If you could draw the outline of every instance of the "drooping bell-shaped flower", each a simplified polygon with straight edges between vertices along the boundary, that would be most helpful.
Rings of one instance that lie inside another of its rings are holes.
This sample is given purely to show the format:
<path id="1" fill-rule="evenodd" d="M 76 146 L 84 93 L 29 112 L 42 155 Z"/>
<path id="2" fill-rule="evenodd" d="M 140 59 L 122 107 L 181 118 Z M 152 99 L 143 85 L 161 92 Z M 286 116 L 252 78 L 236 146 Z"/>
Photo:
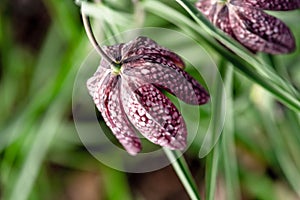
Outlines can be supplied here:
<path id="1" fill-rule="evenodd" d="M 137 154 L 141 149 L 141 143 L 136 131 L 137 130 L 147 139 L 156 144 L 173 149 L 183 150 L 186 146 L 187 129 L 183 117 L 174 105 L 158 88 L 164 89 L 177 97 L 187 103 L 197 105 L 205 104 L 209 100 L 209 96 L 205 89 L 193 78 L 183 70 L 184 63 L 179 56 L 167 49 L 160 46 L 152 40 L 146 37 L 139 37 L 129 42 L 110 46 L 103 47 L 106 54 L 112 59 L 114 63 L 110 63 L 104 58 L 101 60 L 100 65 L 95 73 L 87 82 L 87 86 L 90 94 L 93 98 L 95 104 L 102 115 L 106 123 L 114 135 L 129 153 L 133 155 Z"/>
<path id="2" fill-rule="evenodd" d="M 280 20 L 270 15 L 267 14 L 262 10 L 284 11 L 296 9 L 300 8 L 300 0 L 199 0 L 195 5 L 212 23 L 253 52 L 257 52 L 259 51 L 274 54 L 288 53 L 293 51 L 295 48 L 295 40 L 293 35 L 287 26 Z"/>

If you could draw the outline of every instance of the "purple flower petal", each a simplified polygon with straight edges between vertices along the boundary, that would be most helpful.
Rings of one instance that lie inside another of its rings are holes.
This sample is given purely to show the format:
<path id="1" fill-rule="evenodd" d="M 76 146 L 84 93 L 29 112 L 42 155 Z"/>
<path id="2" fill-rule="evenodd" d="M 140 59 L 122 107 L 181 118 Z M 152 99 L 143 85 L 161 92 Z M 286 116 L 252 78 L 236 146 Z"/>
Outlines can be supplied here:
<path id="1" fill-rule="evenodd" d="M 110 46 L 104 46 L 103 49 L 110 58 L 114 60 L 112 61 L 119 62 L 120 62 L 122 58 L 122 48 L 123 48 L 125 44 L 123 43 L 119 43 L 121 44 L 118 44 Z M 108 68 L 110 68 L 111 63 L 106 63 L 108 62 L 104 59 L 103 59 L 100 61 L 105 63 L 105 68 L 108 64 Z M 100 65 L 104 67 L 102 63 Z"/>
<path id="2" fill-rule="evenodd" d="M 137 154 L 141 149 L 141 143 L 139 139 L 136 134 L 134 129 L 127 118 L 125 113 L 123 109 L 123 106 L 120 95 L 120 81 L 117 79 L 121 78 L 117 76 L 107 76 L 103 81 L 101 86 L 94 96 L 93 96 L 95 104 L 101 113 L 106 123 L 116 137 L 126 150 L 128 152 L 133 155 Z"/>
<path id="3" fill-rule="evenodd" d="M 265 13 L 261 10 L 249 7 L 231 6 L 229 18 L 233 32 L 238 41 L 250 49 L 254 51 L 261 51 L 272 54 L 287 53 L 293 51 L 295 48 L 295 43 L 294 38 L 288 27 L 284 23 L 278 19 Z"/>
<path id="4" fill-rule="evenodd" d="M 93 98 L 94 96 L 95 93 L 96 95 L 96 91 L 97 91 L 104 80 L 108 75 L 110 72 L 111 71 L 106 68 L 105 68 L 100 65 L 97 70 L 92 77 L 87 80 L 87 86 L 89 93 Z"/>
<path id="5" fill-rule="evenodd" d="M 229 17 L 229 11 L 227 6 L 224 6 L 219 12 L 217 16 L 216 22 L 216 26 L 232 37 L 235 37 L 231 26 L 230 24 Z"/>
<path id="6" fill-rule="evenodd" d="M 235 0 L 230 3 L 234 4 L 236 3 L 240 4 L 239 2 L 246 4 L 259 9 L 268 10 L 281 11 L 292 10 L 300 8 L 300 0 Z"/>
<path id="7" fill-rule="evenodd" d="M 124 64 L 123 74 L 129 77 L 128 79 L 133 77 L 139 79 L 141 83 L 148 84 L 153 84 L 164 89 L 170 92 L 185 102 L 190 104 L 199 105 L 207 103 L 209 99 L 209 95 L 203 87 L 192 77 L 187 73 L 178 67 L 174 64 L 169 62 L 165 59 L 163 57 L 151 56 L 146 55 L 138 60 L 136 60 L 132 63 L 128 63 Z"/>
<path id="8" fill-rule="evenodd" d="M 136 90 L 130 97 L 127 102 L 123 101 L 125 111 L 132 124 L 140 131 L 142 135 L 152 142 L 159 145 L 167 147 L 171 149 L 178 149 L 183 150 L 186 146 L 186 142 L 187 132 L 185 124 L 183 118 L 180 113 L 170 100 L 162 93 L 158 89 L 151 85 L 145 85 Z"/>
<path id="9" fill-rule="evenodd" d="M 196 2 L 195 6 L 201 11 L 203 15 L 205 15 L 210 22 L 214 23 L 215 20 L 214 19 L 217 14 L 217 3 L 212 2 L 212 0 L 201 0 L 197 2 Z"/>
<path id="10" fill-rule="evenodd" d="M 100 65 L 96 73 L 87 82 L 87 86 L 90 94 L 93 98 L 94 102 L 101 113 L 106 123 L 119 141 L 130 154 L 135 155 L 141 150 L 141 143 L 135 132 L 137 128 L 145 137 L 156 144 L 174 149 L 184 149 L 186 146 L 186 140 L 187 130 L 183 118 L 177 109 L 167 97 L 154 86 L 157 86 L 165 89 L 188 103 L 197 104 L 205 104 L 209 99 L 209 95 L 200 84 L 183 70 L 185 64 L 178 55 L 165 48 L 160 46 L 152 40 L 145 37 L 139 37 L 129 43 L 103 47 L 103 49 L 110 58 L 120 66 L 120 68 L 109 63 L 104 59 L 101 60 Z"/>
<path id="11" fill-rule="evenodd" d="M 263 12 L 263 9 L 272 10 L 290 10 L 300 8 L 300 0 L 269 0 L 271 1 L 263 0 L 232 0 L 225 3 L 218 3 L 217 1 L 209 0 L 200 0 L 195 5 L 213 24 L 238 41 L 252 52 L 262 51 L 264 52 L 273 54 L 288 53 L 292 52 L 295 48 L 295 41 L 293 36 L 288 27 L 283 22 L 278 19 Z"/>
<path id="12" fill-rule="evenodd" d="M 130 42 L 126 45 L 123 48 L 124 63 L 128 62 L 132 62 L 137 59 L 138 59 L 142 56 L 149 55 L 151 55 L 159 57 L 164 57 L 168 62 L 172 62 L 177 66 L 180 68 L 184 69 L 185 65 L 181 58 L 176 54 L 166 48 L 160 46 L 154 41 L 149 38 L 140 36 L 141 37 L 138 37 L 134 40 Z"/>

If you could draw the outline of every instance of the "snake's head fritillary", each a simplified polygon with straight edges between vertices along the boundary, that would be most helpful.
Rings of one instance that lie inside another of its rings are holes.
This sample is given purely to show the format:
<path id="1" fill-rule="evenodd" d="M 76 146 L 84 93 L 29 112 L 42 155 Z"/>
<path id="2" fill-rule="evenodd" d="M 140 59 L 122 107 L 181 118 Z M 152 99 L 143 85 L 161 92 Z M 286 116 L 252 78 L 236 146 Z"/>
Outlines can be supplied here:
<path id="1" fill-rule="evenodd" d="M 264 52 L 272 54 L 291 53 L 295 48 L 295 39 L 289 28 L 280 20 L 270 15 L 267 14 L 262 10 L 286 11 L 300 8 L 300 0 L 229 0 L 225 1 L 209 0 L 199 0 L 195 5 L 208 19 L 213 24 L 235 39 L 247 48 L 253 52 Z"/>
<path id="2" fill-rule="evenodd" d="M 192 77 L 184 71 L 184 63 L 178 55 L 167 49 L 158 45 L 156 42 L 146 37 L 139 37 L 129 42 L 105 47 L 104 48 L 105 53 L 116 63 L 110 63 L 103 59 L 100 61 L 100 65 L 95 73 L 87 82 L 87 86 L 90 94 L 93 98 L 95 104 L 102 115 L 107 125 L 115 136 L 127 151 L 130 154 L 135 155 L 142 149 L 141 142 L 136 132 L 137 129 L 145 138 L 156 144 L 173 149 L 183 150 L 186 146 L 187 130 L 184 120 L 181 114 L 175 106 L 159 89 L 164 89 L 176 96 L 183 101 L 190 104 L 199 105 L 207 103 L 209 99 L 209 95 L 203 87 Z"/>

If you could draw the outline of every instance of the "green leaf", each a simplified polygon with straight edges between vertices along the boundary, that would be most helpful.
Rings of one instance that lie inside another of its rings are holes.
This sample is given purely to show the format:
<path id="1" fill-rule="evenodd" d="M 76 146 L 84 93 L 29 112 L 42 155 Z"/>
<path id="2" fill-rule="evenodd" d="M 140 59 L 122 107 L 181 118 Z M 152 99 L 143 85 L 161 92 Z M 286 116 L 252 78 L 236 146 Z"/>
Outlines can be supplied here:
<path id="1" fill-rule="evenodd" d="M 199 40 L 202 44 L 205 43 L 204 47 L 208 46 L 221 56 L 231 62 L 237 69 L 254 82 L 260 85 L 267 90 L 285 105 L 296 112 L 300 112 L 300 104 L 298 92 L 286 81 L 285 81 L 272 70 L 271 67 L 251 54 L 237 42 L 227 36 L 211 24 L 196 8 L 196 7 L 186 0 L 177 0 L 178 3 L 194 18 L 197 23 L 195 23 L 177 11 L 157 1 L 147 1 L 144 3 L 145 9 L 150 11 L 170 21 L 197 40 Z M 227 48 L 217 43 L 209 38 L 208 35 L 211 35 L 226 45 Z M 229 48 L 235 53 L 233 53 L 226 49 Z"/>
<path id="2" fill-rule="evenodd" d="M 200 200 L 200 197 L 198 192 L 197 187 L 193 179 L 185 160 L 182 154 L 177 151 L 173 151 L 167 148 L 163 148 L 174 169 L 186 190 L 188 194 L 192 200 Z"/>

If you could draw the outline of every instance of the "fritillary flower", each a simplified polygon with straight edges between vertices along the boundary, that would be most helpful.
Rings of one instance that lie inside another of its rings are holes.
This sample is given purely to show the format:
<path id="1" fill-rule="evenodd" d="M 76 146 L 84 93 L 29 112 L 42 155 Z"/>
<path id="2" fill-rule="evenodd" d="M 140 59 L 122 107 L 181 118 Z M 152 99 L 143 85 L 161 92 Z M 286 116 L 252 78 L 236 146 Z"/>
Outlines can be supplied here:
<path id="1" fill-rule="evenodd" d="M 300 0 L 226 0 L 200 0 L 194 5 L 215 25 L 254 53 L 259 51 L 274 54 L 288 53 L 293 51 L 295 48 L 295 39 L 288 27 L 280 20 L 270 15 L 267 14 L 262 10 L 284 11 L 296 9 L 300 8 Z"/>
<path id="2" fill-rule="evenodd" d="M 110 63 L 104 58 L 100 61 L 100 65 L 95 73 L 87 82 L 87 86 L 90 94 L 96 106 L 101 113 L 106 123 L 118 140 L 128 152 L 133 155 L 137 154 L 141 149 L 141 143 L 136 131 L 137 130 L 147 139 L 156 144 L 173 149 L 183 150 L 186 146 L 187 129 L 183 118 L 181 114 L 171 101 L 165 96 L 159 88 L 167 91 L 176 96 L 183 101 L 190 104 L 199 105 L 204 104 L 209 100 L 209 96 L 205 89 L 193 78 L 183 70 L 185 64 L 178 55 L 165 48 L 161 47 L 151 39 L 144 37 L 139 37 L 129 42 L 110 46 L 105 46 L 103 49 L 106 54 L 114 63 Z"/>

